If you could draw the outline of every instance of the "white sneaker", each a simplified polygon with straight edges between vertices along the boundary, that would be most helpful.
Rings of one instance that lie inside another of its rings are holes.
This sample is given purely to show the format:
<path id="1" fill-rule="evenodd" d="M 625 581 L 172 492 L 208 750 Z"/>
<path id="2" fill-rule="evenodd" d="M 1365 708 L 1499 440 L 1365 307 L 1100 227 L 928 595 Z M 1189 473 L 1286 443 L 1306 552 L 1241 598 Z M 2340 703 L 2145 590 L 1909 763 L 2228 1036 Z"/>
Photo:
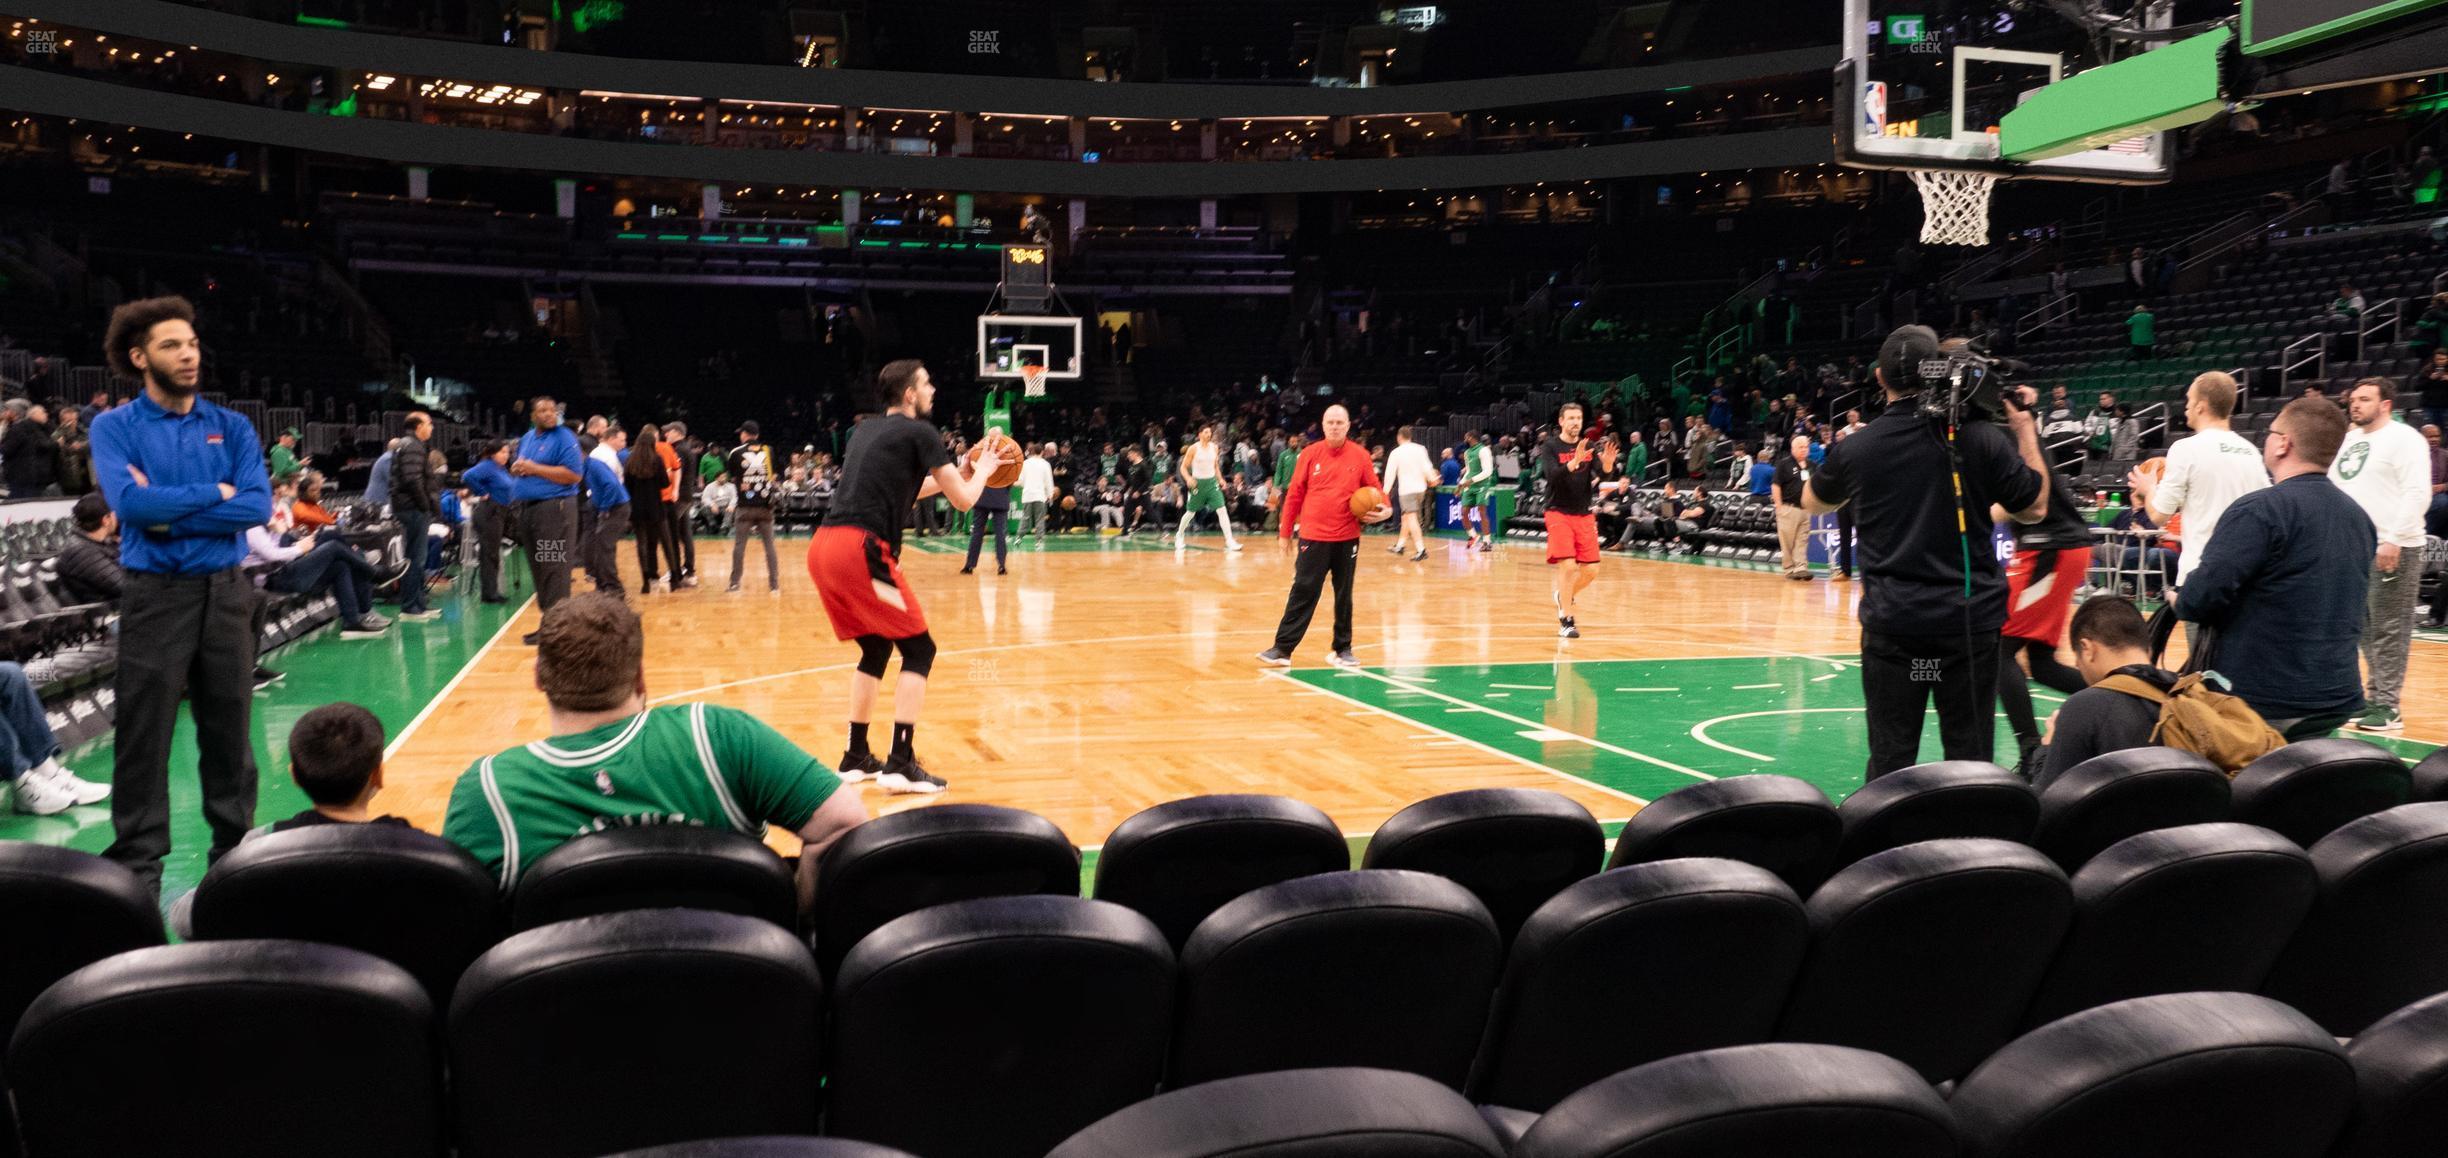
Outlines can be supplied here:
<path id="1" fill-rule="evenodd" d="M 413 612 L 403 611 L 395 618 L 399 621 L 408 622 L 428 622 L 442 618 L 440 610 L 428 609 L 423 611 Z"/>
<path id="2" fill-rule="evenodd" d="M 1237 540 L 1228 542 L 1227 546 L 1229 551 L 1237 552 L 1243 550 L 1243 544 Z"/>
<path id="3" fill-rule="evenodd" d="M 948 786 L 946 782 L 921 771 L 911 775 L 889 770 L 879 775 L 875 781 L 888 794 L 909 794 L 930 795 L 943 793 Z"/>
<path id="4" fill-rule="evenodd" d="M 370 616 L 356 625 L 343 624 L 338 637 L 345 640 L 359 640 L 383 638 L 388 622 L 376 622 L 374 617 Z"/>
<path id="5" fill-rule="evenodd" d="M 55 815 L 77 805 L 76 789 L 57 778 L 34 769 L 30 769 L 15 780 L 14 809 L 20 813 L 39 816 Z"/>

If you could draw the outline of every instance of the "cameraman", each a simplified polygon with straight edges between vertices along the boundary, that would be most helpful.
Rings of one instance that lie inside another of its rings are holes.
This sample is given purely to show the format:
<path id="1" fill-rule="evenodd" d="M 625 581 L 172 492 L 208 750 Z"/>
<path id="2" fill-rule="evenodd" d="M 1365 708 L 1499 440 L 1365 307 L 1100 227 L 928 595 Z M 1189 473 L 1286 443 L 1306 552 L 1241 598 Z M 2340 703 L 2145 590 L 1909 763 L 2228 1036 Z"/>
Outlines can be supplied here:
<path id="1" fill-rule="evenodd" d="M 2003 507 L 2017 523 L 2037 522 L 2047 510 L 2048 481 L 2027 394 L 2005 401 L 2003 427 L 1967 412 L 1949 449 L 1946 377 L 1924 377 L 1925 365 L 1950 358 L 1933 330 L 1907 325 L 1890 334 L 1879 351 L 1875 374 L 1888 402 L 1883 414 L 1834 446 L 1804 492 L 1806 510 L 1815 516 L 1851 506 L 1856 515 L 1863 577 L 1861 671 L 1870 752 L 1867 779 L 1916 763 L 1925 708 L 1934 693 L 1946 759 L 1992 759 L 1999 631 L 2007 618 L 2006 587 L 1992 542 L 1991 503 Z"/>

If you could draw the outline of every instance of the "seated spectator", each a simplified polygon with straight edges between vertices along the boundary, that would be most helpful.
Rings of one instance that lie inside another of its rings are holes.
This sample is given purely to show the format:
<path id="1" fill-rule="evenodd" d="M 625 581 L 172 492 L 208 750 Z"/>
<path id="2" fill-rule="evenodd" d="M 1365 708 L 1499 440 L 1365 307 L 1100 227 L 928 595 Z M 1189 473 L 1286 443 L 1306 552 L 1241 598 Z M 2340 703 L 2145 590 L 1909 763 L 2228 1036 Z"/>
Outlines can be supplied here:
<path id="1" fill-rule="evenodd" d="M 2261 449 L 2276 485 L 2242 496 L 2227 508 L 2176 603 L 2178 618 L 2210 628 L 2208 667 L 2227 677 L 2238 695 L 2290 741 L 2327 734 L 2362 709 L 2364 703 L 2359 653 L 2370 573 L 2378 542 L 2374 524 L 2362 507 L 2330 481 L 2327 472 L 2346 434 L 2346 412 L 2326 400 L 2300 397 L 2280 411 Z"/>
<path id="2" fill-rule="evenodd" d="M 2134 505 L 2115 517 L 2111 525 L 2116 532 L 2163 531 L 2156 539 L 2138 535 L 2120 534 L 2093 548 L 2096 565 L 2110 569 L 2113 582 L 2127 597 L 2156 598 L 2174 585 L 2181 542 L 2174 529 L 2180 514 L 2163 525 L 2154 520 L 2147 502 Z"/>
<path id="3" fill-rule="evenodd" d="M 1714 511 L 1704 486 L 1695 485 L 1687 496 L 1672 496 L 1674 501 L 1665 508 L 1657 530 L 1657 537 L 1671 544 L 1670 551 L 1680 554 L 1693 553 L 1699 548 L 1689 537 L 1708 529 L 1713 520 Z"/>
<path id="4" fill-rule="evenodd" d="M 643 630 L 638 615 L 617 596 L 591 593 L 571 597 L 545 613 L 538 635 L 535 679 L 549 706 L 549 738 L 480 759 L 459 777 L 451 795 L 442 834 L 473 854 L 510 890 L 533 860 L 591 831 L 645 824 L 684 824 L 720 828 L 761 839 L 769 823 L 793 830 L 804 841 L 797 868 L 801 906 L 812 902 L 817 862 L 828 847 L 867 817 L 858 795 L 844 791 L 836 773 L 752 715 L 730 708 L 696 702 L 646 708 Z"/>
<path id="5" fill-rule="evenodd" d="M 372 610 L 375 567 L 336 534 L 324 539 L 313 531 L 304 531 L 293 542 L 284 542 L 263 525 L 247 530 L 248 556 L 243 564 L 264 590 L 312 597 L 329 589 L 339 605 L 342 639 L 379 638 L 391 621 Z"/>
<path id="6" fill-rule="evenodd" d="M 1726 476 L 1726 486 L 1730 489 L 1748 488 L 1753 476 L 1753 469 L 1758 460 L 1754 456 L 1752 444 L 1744 442 L 1735 445 Z"/>
<path id="7" fill-rule="evenodd" d="M 81 496 L 72 510 L 77 534 L 60 553 L 57 564 L 62 586 L 75 604 L 102 603 L 115 605 L 120 597 L 125 574 L 120 562 L 117 519 L 100 491 Z"/>
<path id="8" fill-rule="evenodd" d="M 1111 528 L 1118 531 L 1124 529 L 1124 504 L 1126 496 L 1118 479 L 1109 474 L 1100 480 L 1094 495 L 1094 511 L 1099 529 Z"/>
<path id="9" fill-rule="evenodd" d="M 338 525 L 337 517 L 323 506 L 323 497 L 326 484 L 325 476 L 318 471 L 308 470 L 297 479 L 297 498 L 290 506 L 289 511 L 296 528 L 301 531 L 311 531 Z"/>
<path id="10" fill-rule="evenodd" d="M 0 781 L 13 789 L 13 807 L 17 812 L 30 815 L 54 815 L 76 806 L 97 804 L 109 797 L 111 787 L 77 778 L 57 761 L 60 750 L 39 697 L 20 664 L 0 660 Z"/>
<path id="11" fill-rule="evenodd" d="M 1770 496 L 1777 471 L 1776 463 L 1772 457 L 1750 462 L 1739 482 L 1751 496 L 1765 498 Z"/>
<path id="12" fill-rule="evenodd" d="M 727 472 L 718 475 L 704 487 L 699 496 L 699 519 L 705 529 L 720 533 L 728 533 L 738 504 L 739 490 Z"/>
<path id="13" fill-rule="evenodd" d="M 2104 753 L 2151 745 L 2161 706 L 2145 698 L 2095 685 L 2112 674 L 2138 678 L 2166 692 L 2179 677 L 2150 663 L 2150 634 L 2147 622 L 2130 600 L 2102 594 L 2085 601 L 2074 613 L 2068 632 L 2085 688 L 2069 697 L 2051 720 L 2047 746 L 2032 785 L 2041 790 L 2072 767 Z"/>

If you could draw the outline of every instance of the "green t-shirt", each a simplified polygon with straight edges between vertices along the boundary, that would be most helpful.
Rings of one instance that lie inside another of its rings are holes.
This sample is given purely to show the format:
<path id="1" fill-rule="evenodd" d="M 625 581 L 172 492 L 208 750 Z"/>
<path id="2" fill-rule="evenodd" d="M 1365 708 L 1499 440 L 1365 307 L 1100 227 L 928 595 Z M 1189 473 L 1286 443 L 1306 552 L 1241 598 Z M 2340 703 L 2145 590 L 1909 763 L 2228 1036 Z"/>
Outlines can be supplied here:
<path id="1" fill-rule="evenodd" d="M 2146 311 L 2129 315 L 2127 319 L 2131 345 L 2152 345 L 2155 340 L 2155 317 Z"/>
<path id="2" fill-rule="evenodd" d="M 269 451 L 270 464 L 268 473 L 271 478 L 276 479 L 297 473 L 298 467 L 298 460 L 293 452 L 287 447 L 276 443 Z"/>
<path id="3" fill-rule="evenodd" d="M 1648 445 L 1644 442 L 1626 448 L 1622 464 L 1626 477 L 1637 483 L 1643 478 L 1649 459 Z"/>
<path id="4" fill-rule="evenodd" d="M 1274 487 L 1281 488 L 1288 487 L 1297 465 L 1299 451 L 1288 447 L 1278 456 L 1274 477 Z"/>
<path id="5" fill-rule="evenodd" d="M 1489 444 L 1483 442 L 1466 450 L 1463 484 L 1466 488 L 1490 487 L 1496 483 L 1493 451 Z"/>
<path id="6" fill-rule="evenodd" d="M 798 831 L 840 786 L 838 775 L 760 720 L 736 709 L 692 703 L 662 706 L 573 735 L 553 737 L 482 758 L 461 775 L 452 792 L 441 833 L 495 872 L 507 892 L 536 858 L 577 837 L 617 827 L 668 824 L 720 827 L 758 838 L 769 823 Z"/>
<path id="7" fill-rule="evenodd" d="M 710 483 L 727 469 L 727 462 L 724 456 L 710 450 L 701 455 L 698 466 L 701 482 Z"/>

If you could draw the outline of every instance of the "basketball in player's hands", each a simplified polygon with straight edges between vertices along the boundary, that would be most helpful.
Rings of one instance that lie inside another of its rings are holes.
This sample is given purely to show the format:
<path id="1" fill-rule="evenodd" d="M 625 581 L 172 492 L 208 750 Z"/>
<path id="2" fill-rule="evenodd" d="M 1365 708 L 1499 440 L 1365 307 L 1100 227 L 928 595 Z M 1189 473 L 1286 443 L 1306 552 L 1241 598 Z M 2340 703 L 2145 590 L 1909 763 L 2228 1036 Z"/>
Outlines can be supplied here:
<path id="1" fill-rule="evenodd" d="M 975 462 L 982 455 L 990 455 L 996 464 L 989 474 L 986 485 L 997 488 L 1008 487 L 1017 483 L 1022 469 L 1024 454 L 1017 441 L 999 431 L 990 431 L 970 453 L 970 461 Z"/>
<path id="2" fill-rule="evenodd" d="M 1355 491 L 1350 500 L 1350 510 L 1355 517 L 1365 519 L 1372 512 L 1386 504 L 1386 496 L 1380 488 L 1364 486 Z"/>

